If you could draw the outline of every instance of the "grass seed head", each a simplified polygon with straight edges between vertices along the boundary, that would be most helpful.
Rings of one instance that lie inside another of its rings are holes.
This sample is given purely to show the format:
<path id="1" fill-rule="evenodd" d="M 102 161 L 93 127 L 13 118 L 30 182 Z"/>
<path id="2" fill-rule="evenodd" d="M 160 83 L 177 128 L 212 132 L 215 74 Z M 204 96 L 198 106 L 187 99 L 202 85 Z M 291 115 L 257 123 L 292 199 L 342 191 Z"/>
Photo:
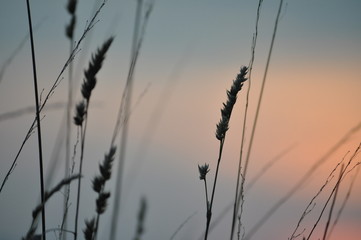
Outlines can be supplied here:
<path id="1" fill-rule="evenodd" d="M 67 5 L 67 9 L 69 13 L 70 14 L 74 15 L 76 9 L 77 1 L 78 0 L 69 0 Z"/>
<path id="2" fill-rule="evenodd" d="M 102 47 L 98 49 L 95 55 L 92 55 L 89 65 L 88 69 L 84 71 L 85 78 L 82 85 L 81 92 L 84 98 L 88 101 L 89 101 L 91 94 L 91 93 L 94 88 L 96 84 L 96 75 L 101 68 L 103 62 L 105 58 L 105 55 L 109 48 L 114 38 L 111 36 L 108 40 L 103 43 Z"/>
<path id="3" fill-rule="evenodd" d="M 84 236 L 85 239 L 88 240 L 93 240 L 93 238 L 95 231 L 95 220 L 93 217 L 90 221 L 86 220 L 85 221 L 86 228 L 83 230 Z"/>
<path id="4" fill-rule="evenodd" d="M 227 99 L 226 103 L 223 103 L 223 107 L 221 110 L 221 118 L 218 124 L 217 123 L 216 134 L 216 138 L 221 141 L 225 138 L 226 133 L 229 128 L 229 122 L 233 108 L 234 104 L 236 103 L 237 97 L 238 92 L 242 89 L 243 85 L 243 83 L 248 79 L 245 77 L 248 72 L 248 68 L 244 66 L 240 68 L 240 72 L 237 76 L 235 80 L 234 80 L 230 89 L 231 90 L 227 90 Z"/>
<path id="5" fill-rule="evenodd" d="M 74 121 L 75 125 L 80 126 L 81 126 L 84 120 L 85 113 L 86 111 L 86 107 L 84 101 L 80 101 L 76 106 L 76 113 L 74 119 Z"/>
<path id="6" fill-rule="evenodd" d="M 204 165 L 200 166 L 198 164 L 198 168 L 200 176 L 200 178 L 199 176 L 200 180 L 205 180 L 206 176 L 206 174 L 210 171 L 209 166 L 210 165 L 205 163 Z"/>
<path id="7" fill-rule="evenodd" d="M 75 27 L 76 19 L 75 15 L 73 15 L 71 19 L 69 24 L 66 27 L 66 35 L 69 39 L 73 39 L 73 36 Z"/>
<path id="8" fill-rule="evenodd" d="M 107 200 L 110 196 L 110 192 L 103 192 L 101 193 L 100 193 L 96 201 L 96 208 L 97 206 L 96 212 L 99 214 L 101 214 L 105 212 L 107 205 Z"/>

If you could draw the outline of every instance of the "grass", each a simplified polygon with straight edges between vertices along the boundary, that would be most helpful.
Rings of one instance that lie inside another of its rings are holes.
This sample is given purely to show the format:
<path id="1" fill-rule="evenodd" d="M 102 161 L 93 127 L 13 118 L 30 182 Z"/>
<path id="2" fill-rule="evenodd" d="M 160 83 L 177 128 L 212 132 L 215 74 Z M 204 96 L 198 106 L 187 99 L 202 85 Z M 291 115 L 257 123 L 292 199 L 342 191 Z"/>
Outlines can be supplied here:
<path id="1" fill-rule="evenodd" d="M 42 138 L 41 130 L 40 111 L 40 103 L 39 105 L 40 98 L 38 88 L 37 73 L 35 55 L 34 43 L 32 23 L 30 4 L 28 0 L 27 1 L 27 8 L 29 28 L 31 48 L 33 72 L 34 88 L 35 103 L 36 109 L 35 108 L 36 116 L 36 124 L 38 143 L 39 162 L 40 180 L 40 188 L 41 204 L 45 206 L 45 198 L 44 175 L 43 161 Z M 41 211 L 42 221 L 42 239 L 46 240 L 46 231 L 45 210 L 44 206 Z"/>
<path id="2" fill-rule="evenodd" d="M 255 239 L 267 224 L 274 224 L 275 214 L 301 191 L 311 186 L 306 184 L 322 170 L 329 171 L 325 163 L 333 159 L 339 161 L 315 194 L 312 188 L 311 199 L 303 212 L 300 203 L 289 211 L 293 221 L 283 226 L 290 239 L 332 239 L 352 193 L 357 192 L 353 186 L 357 180 L 360 167 L 358 131 L 361 127 L 360 123 L 353 127 L 306 170 L 299 161 L 293 168 L 282 173 L 299 175 L 298 181 L 292 181 L 285 177 L 282 181 L 290 181 L 291 188 L 282 189 L 281 185 L 269 185 L 278 195 L 279 199 L 267 202 L 268 209 L 264 210 L 257 202 L 265 199 L 253 199 L 250 189 L 262 189 L 262 178 L 266 178 L 268 174 L 276 178 L 275 169 L 280 170 L 288 165 L 281 161 L 294 151 L 295 147 L 288 147 L 272 159 L 268 149 L 257 148 L 256 127 L 260 130 L 265 122 L 258 120 L 264 110 L 260 108 L 262 100 L 270 89 L 264 87 L 270 67 L 272 53 L 275 46 L 277 29 L 284 10 L 283 0 L 279 1 L 272 32 L 259 96 L 255 96 L 254 89 L 258 87 L 251 78 L 258 49 L 259 24 L 263 17 L 261 9 L 264 3 L 260 0 L 257 7 L 255 29 L 251 47 L 251 59 L 249 65 L 241 68 L 227 93 L 227 99 L 221 110 L 221 117 L 216 126 L 215 136 L 218 146 L 213 143 L 213 148 L 203 149 L 201 142 L 195 148 L 202 158 L 198 158 L 186 169 L 193 169 L 191 179 L 184 173 L 184 169 L 177 160 L 181 157 L 170 147 L 168 138 L 154 146 L 163 154 L 171 150 L 170 157 L 164 163 L 162 157 L 156 162 L 145 162 L 146 169 L 128 167 L 136 165 L 132 157 L 133 143 L 139 140 L 139 131 L 129 127 L 138 121 L 140 111 L 146 111 L 155 122 L 147 122 L 148 126 L 155 129 L 159 126 L 161 131 L 170 132 L 180 127 L 182 123 L 162 122 L 161 118 L 166 112 L 164 101 L 171 103 L 170 95 L 160 94 L 168 97 L 156 103 L 153 111 L 148 109 L 147 97 L 154 94 L 152 89 L 145 88 L 133 105 L 139 86 L 134 80 L 139 72 L 137 64 L 142 63 L 142 54 L 147 52 L 147 35 L 153 28 L 147 30 L 151 15 L 158 13 L 153 2 L 137 1 L 130 51 L 129 66 L 125 67 L 127 73 L 123 83 L 124 87 L 116 97 L 106 95 L 111 105 L 117 105 L 113 99 L 120 101 L 118 112 L 112 107 L 112 114 L 100 115 L 90 106 L 90 99 L 97 98 L 98 85 L 100 91 L 109 77 L 106 72 L 111 66 L 117 68 L 120 63 L 114 63 L 113 55 L 124 36 L 108 37 L 91 57 L 84 73 L 84 80 L 80 88 L 81 99 L 74 104 L 73 63 L 81 52 L 81 45 L 90 30 L 97 32 L 103 16 L 102 11 L 113 6 L 111 2 L 103 1 L 87 23 L 78 41 L 75 35 L 77 1 L 70 0 L 66 8 L 72 19 L 66 26 L 66 36 L 70 42 L 70 53 L 49 91 L 44 95 L 38 92 L 36 68 L 34 43 L 30 13 L 29 20 L 34 75 L 36 115 L 9 169 L 0 171 L 5 176 L 0 189 L 0 198 L 4 197 L 18 178 L 16 166 L 26 163 L 17 161 L 35 130 L 38 134 L 39 167 L 40 187 L 34 183 L 33 192 L 40 190 L 41 199 L 33 211 L 29 228 L 23 231 L 23 226 L 18 226 L 19 231 L 23 233 L 23 239 L 51 238 L 58 239 L 160 239 L 168 234 L 169 239 L 217 239 L 217 232 L 223 226 L 222 238 Z M 62 176 L 56 185 L 47 192 L 44 186 L 43 163 L 48 163 L 47 159 L 49 144 L 41 141 L 41 123 L 47 123 L 49 119 L 42 117 L 45 106 L 52 106 L 50 100 L 61 88 L 61 83 L 64 78 L 68 78 L 67 103 L 62 105 L 67 121 L 65 128 L 65 158 L 61 158 L 65 169 L 56 168 L 51 170 L 57 177 Z M 186 115 L 190 120 L 182 131 L 186 137 L 178 136 L 183 144 L 177 144 L 177 150 L 198 137 L 203 126 L 191 125 L 197 121 L 196 116 Z M 208 86 L 202 86 L 202 91 L 197 91 L 198 100 L 184 107 L 205 115 L 208 109 L 200 108 L 198 104 L 207 93 Z M 127 191 L 126 187 L 131 185 L 126 177 L 127 172 L 132 173 L 131 179 L 141 193 L 141 197 L 133 195 L 134 187 Z M 349 142 L 358 143 L 355 150 L 340 161 L 336 153 L 355 146 Z M 183 105 L 192 93 L 165 89 L 165 93 L 181 94 Z M 241 149 L 238 158 L 227 151 L 235 145 Z M 103 152 L 108 149 L 102 161 L 95 168 L 93 163 L 98 161 L 97 153 Z M 212 103 L 218 101 L 218 95 L 207 98 L 205 102 L 216 110 Z M 158 176 L 160 181 L 147 183 L 148 173 Z M 257 162 L 263 150 L 268 159 L 265 164 Z M 252 203 L 259 207 L 255 213 L 260 217 L 255 220 L 251 208 Z M 179 106 L 170 104 L 171 112 L 183 112 Z M 205 163 L 197 167 L 202 186 L 197 182 L 196 161 Z M 113 131 L 109 133 L 108 119 L 115 120 Z M 136 151 L 147 155 L 147 148 L 138 147 Z M 148 231 L 157 232 L 157 237 L 149 238 Z M 207 157 L 218 153 L 215 163 Z M 140 203 L 137 211 L 132 208 L 132 203 Z M 158 221 L 168 222 L 154 229 Z M 235 171 L 231 175 L 227 169 L 231 165 Z M 146 138 L 151 140 L 157 132 L 153 130 L 151 135 Z M 168 192 L 158 191 L 163 186 L 167 186 Z M 228 85 L 230 79 L 218 79 Z M 99 142 L 104 140 L 111 142 L 109 146 Z M 166 66 L 155 71 L 166 72 Z M 55 224 L 53 220 L 54 214 L 59 216 Z M 1 81 L 6 80 L 4 73 L 3 67 Z M 40 214 L 42 230 L 38 229 Z M 217 88 L 216 92 L 221 96 L 222 89 Z M 186 182 L 185 189 L 180 188 L 182 182 Z M 287 138 L 285 146 L 289 146 L 291 141 Z M 93 123 L 102 119 L 97 127 Z M 92 138 L 99 138 L 95 145 Z M 175 214 L 179 207 L 182 214 Z M 12 66 L 7 60 L 4 66 Z M 228 187 L 235 189 L 225 193 Z M 46 152 L 44 161 L 42 147 Z M 209 135 L 213 134 L 212 129 L 208 129 Z M 171 168 L 170 163 L 179 167 Z M 249 121 L 253 113 L 255 118 Z M 230 158 L 239 160 L 230 162 Z M 158 212 L 154 206 L 160 206 Z M 163 215 L 172 217 L 163 219 Z M 68 70 L 68 77 L 63 77 Z M 99 132 L 107 137 L 100 137 Z M 61 204 L 57 196 L 62 198 Z M 256 82 L 258 76 L 253 76 Z M 272 145 L 274 140 L 267 143 Z"/>

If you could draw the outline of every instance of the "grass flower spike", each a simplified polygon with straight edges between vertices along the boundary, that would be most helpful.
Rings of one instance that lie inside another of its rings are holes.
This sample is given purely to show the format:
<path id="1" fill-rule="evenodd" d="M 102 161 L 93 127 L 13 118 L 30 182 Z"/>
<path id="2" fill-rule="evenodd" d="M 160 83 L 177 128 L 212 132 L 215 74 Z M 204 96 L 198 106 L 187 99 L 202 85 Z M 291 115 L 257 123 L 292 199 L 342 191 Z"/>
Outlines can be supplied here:
<path id="1" fill-rule="evenodd" d="M 226 133 L 229 128 L 229 122 L 233 108 L 237 98 L 237 93 L 242 89 L 243 85 L 243 83 L 247 80 L 246 75 L 248 71 L 247 67 L 243 66 L 240 71 L 241 72 L 237 75 L 236 80 L 234 80 L 230 90 L 227 90 L 227 96 L 228 98 L 226 103 L 223 103 L 223 109 L 221 109 L 221 118 L 218 124 L 217 125 L 216 134 L 216 138 L 221 141 L 225 138 Z"/>
<path id="2" fill-rule="evenodd" d="M 199 176 L 200 180 L 205 180 L 206 176 L 206 174 L 210 171 L 209 166 L 210 165 L 205 163 L 203 166 L 199 166 L 198 164 L 198 166 L 200 177 Z"/>
<path id="3" fill-rule="evenodd" d="M 81 92 L 84 98 L 88 101 L 91 95 L 92 90 L 93 90 L 96 84 L 96 75 L 102 66 L 103 61 L 105 57 L 105 55 L 111 44 L 114 38 L 112 37 L 111 37 L 103 44 L 101 48 L 97 50 L 97 54 L 93 55 L 88 68 L 84 73 L 85 77 L 84 81 L 82 85 Z"/>
<path id="4" fill-rule="evenodd" d="M 226 103 L 223 103 L 223 107 L 221 110 L 221 118 L 217 126 L 215 135 L 218 140 L 220 144 L 219 148 L 219 152 L 215 174 L 211 195 L 210 202 L 208 199 L 207 184 L 206 179 L 206 175 L 208 171 L 208 165 L 206 164 L 202 166 L 198 166 L 201 180 L 204 180 L 205 186 L 206 201 L 207 207 L 206 222 L 206 229 L 204 237 L 204 240 L 207 240 L 208 236 L 209 228 L 212 216 L 212 210 L 215 193 L 220 163 L 221 161 L 224 143 L 225 137 L 227 132 L 229 128 L 229 122 L 234 105 L 236 103 L 237 97 L 238 92 L 242 89 L 243 83 L 247 80 L 246 76 L 248 72 L 248 68 L 244 66 L 240 68 L 240 72 L 236 78 L 233 82 L 230 90 L 227 90 L 227 99 Z"/>
<path id="5" fill-rule="evenodd" d="M 80 101 L 76 106 L 76 114 L 74 118 L 74 121 L 75 125 L 80 126 L 81 126 L 84 120 L 84 117 L 86 113 L 86 109 L 84 101 Z"/>

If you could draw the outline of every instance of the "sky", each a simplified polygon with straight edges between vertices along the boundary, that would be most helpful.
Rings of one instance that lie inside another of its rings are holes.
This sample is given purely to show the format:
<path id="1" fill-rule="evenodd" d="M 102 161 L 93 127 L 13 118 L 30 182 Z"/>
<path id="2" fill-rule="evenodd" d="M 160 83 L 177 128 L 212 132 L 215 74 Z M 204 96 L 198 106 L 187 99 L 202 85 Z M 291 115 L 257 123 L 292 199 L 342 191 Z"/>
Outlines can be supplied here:
<path id="1" fill-rule="evenodd" d="M 118 234 L 121 239 L 133 239 L 140 199 L 146 197 L 148 206 L 145 224 L 144 239 L 169 239 L 186 218 L 191 217 L 174 239 L 198 239 L 205 229 L 206 215 L 204 184 L 199 179 L 197 164 L 209 163 L 210 171 L 207 176 L 209 191 L 214 179 L 219 143 L 214 134 L 226 94 L 242 65 L 248 66 L 251 56 L 251 47 L 255 26 L 258 1 L 250 0 L 236 1 L 202 0 L 192 1 L 156 0 L 148 22 L 135 71 L 132 106 L 126 155 Z M 268 210 L 296 184 L 308 170 L 361 121 L 360 101 L 361 77 L 361 2 L 357 0 L 307 0 L 301 1 L 285 0 L 281 13 L 257 123 L 246 182 L 252 180 L 267 163 L 285 150 L 290 150 L 272 166 L 252 188 L 246 188 L 244 208 L 244 230 L 247 235 Z M 129 68 L 136 6 L 136 0 L 108 0 L 100 12 L 95 25 L 86 37 L 74 59 L 74 102 L 81 100 L 80 86 L 91 55 L 109 36 L 116 36 L 98 75 L 98 81 L 92 96 L 85 147 L 85 158 L 79 224 L 84 229 L 84 220 L 94 216 L 96 194 L 91 190 L 91 180 L 98 172 L 98 166 L 109 146 Z M 30 48 L 25 0 L 0 1 L 0 66 L 4 69 L 0 84 L 0 179 L 3 180 L 34 118 L 34 111 L 15 116 L 9 113 L 34 106 L 34 97 Z M 226 137 L 213 208 L 214 219 L 233 201 L 235 188 L 247 91 L 250 85 L 250 93 L 245 141 L 248 147 L 277 12 L 279 1 L 267 0 L 262 4 L 251 82 L 247 81 L 239 94 Z M 30 224 L 32 210 L 39 201 L 39 183 L 37 137 L 33 134 L 22 151 L 15 168 L 0 194 L 0 234 L 2 239 L 19 239 L 24 236 Z M 34 36 L 39 88 L 43 98 L 59 74 L 70 54 L 70 44 L 64 33 L 70 17 L 65 8 L 67 1 L 32 0 L 31 5 L 33 26 L 37 26 Z M 353 133 L 307 180 L 301 188 L 253 235 L 251 239 L 289 239 L 307 205 L 323 185 L 331 172 L 342 159 L 347 162 L 361 142 L 361 129 Z M 53 186 L 63 178 L 65 148 L 56 139 L 64 139 L 64 117 L 68 83 L 67 69 L 43 113 L 42 128 L 45 174 L 48 174 L 55 148 L 60 147 L 56 169 L 47 184 Z M 361 234 L 361 178 L 355 167 L 343 180 L 338 194 L 333 217 L 340 208 L 354 176 L 356 177 L 350 197 L 330 238 L 356 240 Z M 299 228 L 306 235 L 311 229 L 334 186 L 339 173 L 337 168 L 332 179 L 317 198 L 315 206 Z M 75 41 L 79 39 L 87 24 L 102 1 L 79 1 L 76 12 L 77 18 Z M 63 194 L 58 192 L 46 206 L 47 228 L 57 228 L 61 220 Z M 223 239 L 230 234 L 231 215 L 229 211 L 211 233 L 208 239 Z M 114 202 L 111 196 L 106 213 L 101 218 L 99 238 L 107 240 Z M 322 238 L 328 212 L 327 208 L 313 238 Z M 72 229 L 75 204 L 75 183 L 72 186 L 70 229 Z M 106 188 L 114 193 L 116 161 L 113 176 Z M 71 139 L 73 147 L 77 138 L 77 129 L 73 125 Z M 79 166 L 79 148 L 76 149 L 75 168 Z M 47 238 L 56 240 L 56 234 L 50 231 Z M 356 155 L 352 166 L 361 161 L 360 155 Z"/>

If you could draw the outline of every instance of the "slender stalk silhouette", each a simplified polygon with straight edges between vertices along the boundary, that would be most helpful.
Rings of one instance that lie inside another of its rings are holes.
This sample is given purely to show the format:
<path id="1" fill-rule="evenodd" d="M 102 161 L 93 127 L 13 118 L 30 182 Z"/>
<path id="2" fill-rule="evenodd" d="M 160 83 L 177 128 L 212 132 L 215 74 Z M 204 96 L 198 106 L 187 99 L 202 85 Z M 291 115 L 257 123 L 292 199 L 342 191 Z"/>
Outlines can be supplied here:
<path id="1" fill-rule="evenodd" d="M 39 164 L 40 178 L 41 198 L 41 202 L 44 206 L 45 205 L 45 189 L 44 185 L 43 166 L 43 158 L 42 145 L 41 130 L 41 126 L 39 97 L 38 88 L 37 78 L 36 65 L 35 55 L 34 42 L 32 25 L 31 16 L 31 12 L 29 0 L 27 0 L 27 9 L 29 28 L 31 48 L 32 57 L 33 75 L 34 87 L 36 111 L 37 134 L 38 138 L 38 144 Z M 42 221 L 42 240 L 46 240 L 46 231 L 45 210 L 45 206 L 41 209 Z"/>

